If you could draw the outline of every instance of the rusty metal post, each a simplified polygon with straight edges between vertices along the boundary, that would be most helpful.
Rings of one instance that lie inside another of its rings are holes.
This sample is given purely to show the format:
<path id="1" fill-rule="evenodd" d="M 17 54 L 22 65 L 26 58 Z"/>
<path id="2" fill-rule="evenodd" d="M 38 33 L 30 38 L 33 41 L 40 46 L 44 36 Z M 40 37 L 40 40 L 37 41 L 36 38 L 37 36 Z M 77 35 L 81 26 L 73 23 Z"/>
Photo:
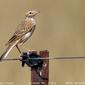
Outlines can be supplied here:
<path id="1" fill-rule="evenodd" d="M 35 70 L 31 69 L 31 85 L 48 85 L 49 83 L 49 59 L 47 60 L 48 59 L 44 60 L 42 61 L 44 61 L 43 64 L 42 70 L 40 72 L 41 76 L 45 79 L 43 79 L 37 74 Z M 42 58 L 46 58 L 49 57 L 49 53 L 46 49 L 45 51 L 40 51 L 39 54 Z M 37 52 L 36 51 L 36 53 L 37 53 Z"/>

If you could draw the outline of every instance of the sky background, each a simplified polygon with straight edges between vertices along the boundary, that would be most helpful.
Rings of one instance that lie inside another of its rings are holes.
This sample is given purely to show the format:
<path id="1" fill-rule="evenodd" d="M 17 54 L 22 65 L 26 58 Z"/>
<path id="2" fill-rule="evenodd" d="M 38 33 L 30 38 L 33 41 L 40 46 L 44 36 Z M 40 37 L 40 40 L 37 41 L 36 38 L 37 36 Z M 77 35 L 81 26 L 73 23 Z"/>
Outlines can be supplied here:
<path id="1" fill-rule="evenodd" d="M 26 51 L 30 49 L 33 50 L 41 51 L 42 50 L 49 50 L 50 54 L 50 57 L 59 56 L 59 57 L 64 56 L 85 56 L 85 0 L 0 0 L 0 53 L 1 55 L 4 51 L 6 47 L 5 44 L 9 39 L 12 35 L 16 29 L 17 25 L 25 18 L 25 14 L 27 11 L 32 10 L 40 11 L 40 14 L 36 16 L 37 27 L 33 35 L 30 39 L 30 40 L 25 43 L 21 48 L 22 51 Z M 50 78 L 50 82 L 56 82 L 56 85 L 67 85 L 66 82 L 78 82 L 82 81 L 85 82 L 85 60 L 81 59 L 83 60 L 56 60 L 50 61 L 50 70 L 49 68 L 50 74 L 49 73 Z M 16 61 L 12 62 L 11 61 L 9 62 L 1 62 L 0 65 L 0 83 L 3 82 L 3 83 L 8 82 L 12 82 L 13 84 L 11 85 L 28 85 L 28 82 L 30 82 L 30 67 L 29 69 L 26 65 L 23 69 L 21 66 L 21 63 Z M 19 54 L 15 47 L 9 55 L 8 58 L 15 58 L 19 56 Z"/>

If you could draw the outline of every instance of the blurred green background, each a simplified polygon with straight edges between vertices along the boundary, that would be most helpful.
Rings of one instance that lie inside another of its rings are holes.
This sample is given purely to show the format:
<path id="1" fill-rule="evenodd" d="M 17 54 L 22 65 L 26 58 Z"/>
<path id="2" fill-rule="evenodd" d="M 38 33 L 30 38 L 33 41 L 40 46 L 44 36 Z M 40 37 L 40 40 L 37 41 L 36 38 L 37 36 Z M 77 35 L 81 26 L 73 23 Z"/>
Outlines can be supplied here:
<path id="1" fill-rule="evenodd" d="M 16 29 L 17 25 L 24 19 L 25 15 L 25 13 L 29 10 L 35 10 L 40 11 L 40 14 L 36 16 L 37 27 L 35 32 L 29 41 L 24 44 L 25 45 L 21 47 L 22 51 L 26 51 L 30 49 L 39 51 L 42 50 L 49 50 L 50 54 L 51 57 L 56 56 L 85 56 L 85 12 L 85 0 L 0 0 L 0 54 L 2 54 L 3 53 L 5 48 L 6 48 L 4 45 L 12 35 Z M 80 83 L 85 82 L 85 60 L 81 59 L 83 60 L 56 60 L 50 61 L 50 83 L 52 82 L 56 83 L 53 85 L 69 85 L 68 83 L 70 82 L 74 83 L 70 85 L 75 85 L 74 84 L 75 82 Z M 26 65 L 23 69 L 21 66 L 21 63 L 16 61 L 12 62 L 11 61 L 9 62 L 4 62 L 0 63 L 0 84 L 3 83 L 1 84 L 5 85 L 6 82 L 10 84 L 7 85 L 31 85 L 27 83 L 29 82 L 30 84 L 30 67 L 29 69 Z M 15 47 L 8 57 L 10 58 L 14 57 L 12 58 L 18 57 L 19 54 Z M 82 84 L 77 84 L 80 85 Z"/>

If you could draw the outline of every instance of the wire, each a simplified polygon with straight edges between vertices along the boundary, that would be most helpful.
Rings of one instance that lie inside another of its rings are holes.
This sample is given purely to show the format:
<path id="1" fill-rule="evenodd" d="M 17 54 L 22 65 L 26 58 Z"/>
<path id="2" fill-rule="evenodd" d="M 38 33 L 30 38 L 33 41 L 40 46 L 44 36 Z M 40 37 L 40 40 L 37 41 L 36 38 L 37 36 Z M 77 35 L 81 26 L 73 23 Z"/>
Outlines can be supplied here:
<path id="1" fill-rule="evenodd" d="M 31 59 L 36 59 L 34 60 L 38 59 L 49 60 L 55 60 L 53 59 L 57 60 L 61 60 L 74 59 L 85 59 L 84 55 L 83 57 L 78 56 L 80 57 L 73 56 L 71 57 L 72 56 L 67 57 L 63 56 L 65 57 L 61 56 L 59 57 L 53 57 L 41 58 L 28 58 Z M 22 58 L 16 58 L 12 59 L 8 58 L 10 59 L 4 59 L 1 61 L 14 61 L 21 60 L 22 62 Z"/>
<path id="2" fill-rule="evenodd" d="M 0 61 L 11 61 L 22 60 L 21 58 L 16 58 L 12 59 L 8 58 L 10 59 L 4 59 Z"/>
<path id="3" fill-rule="evenodd" d="M 63 57 L 65 56 L 61 57 L 62 56 L 58 57 L 52 57 L 40 58 L 28 58 L 31 59 L 38 59 L 49 60 L 58 59 L 56 60 L 63 59 L 85 59 L 85 57 L 74 57 L 76 56 L 72 57 Z"/>

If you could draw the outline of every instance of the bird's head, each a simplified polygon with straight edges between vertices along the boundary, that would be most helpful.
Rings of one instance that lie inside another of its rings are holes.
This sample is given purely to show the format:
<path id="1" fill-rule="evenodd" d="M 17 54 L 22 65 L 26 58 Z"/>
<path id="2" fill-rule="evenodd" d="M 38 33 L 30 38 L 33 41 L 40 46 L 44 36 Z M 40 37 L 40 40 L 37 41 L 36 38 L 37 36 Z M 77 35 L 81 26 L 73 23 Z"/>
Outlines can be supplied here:
<path id="1" fill-rule="evenodd" d="M 28 11 L 25 16 L 28 17 L 32 17 L 36 16 L 39 12 L 35 11 L 31 10 L 33 11 Z"/>

